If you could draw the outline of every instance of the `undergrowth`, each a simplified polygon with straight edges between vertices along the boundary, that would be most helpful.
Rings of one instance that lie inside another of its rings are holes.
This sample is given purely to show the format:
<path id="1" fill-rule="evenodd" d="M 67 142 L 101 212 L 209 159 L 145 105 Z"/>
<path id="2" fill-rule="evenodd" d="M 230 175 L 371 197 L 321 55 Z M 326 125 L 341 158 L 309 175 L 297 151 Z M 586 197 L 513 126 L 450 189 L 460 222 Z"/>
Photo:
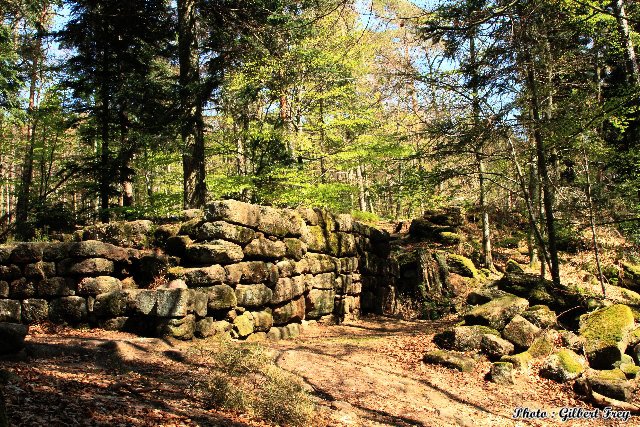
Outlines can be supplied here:
<path id="1" fill-rule="evenodd" d="M 310 395 L 305 389 L 302 382 L 299 378 L 277 366 L 266 350 L 258 345 L 240 345 L 230 342 L 222 342 L 219 351 L 210 353 L 215 367 L 204 382 L 204 392 L 214 407 L 227 409 L 249 414 L 260 419 L 282 426 L 308 426 L 315 412 L 315 408 Z"/>

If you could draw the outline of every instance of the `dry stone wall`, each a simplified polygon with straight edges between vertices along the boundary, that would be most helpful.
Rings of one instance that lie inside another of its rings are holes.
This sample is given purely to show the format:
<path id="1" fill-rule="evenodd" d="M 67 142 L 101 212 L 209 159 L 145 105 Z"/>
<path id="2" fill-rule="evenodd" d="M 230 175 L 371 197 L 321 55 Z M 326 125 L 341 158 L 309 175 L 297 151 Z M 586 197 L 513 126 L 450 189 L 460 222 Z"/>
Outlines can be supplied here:
<path id="1" fill-rule="evenodd" d="M 148 222 L 95 226 L 77 233 L 75 242 L 41 242 L 19 243 L 0 247 L 0 322 L 31 323 L 46 321 L 75 325 L 86 324 L 114 330 L 124 330 L 146 335 L 169 335 L 183 339 L 228 333 L 242 339 L 286 338 L 298 334 L 302 323 L 312 320 L 337 322 L 359 316 L 361 312 L 381 312 L 385 291 L 393 280 L 388 270 L 389 234 L 354 220 L 350 215 L 336 215 L 317 209 L 280 209 L 228 200 L 211 203 L 204 212 L 190 211 L 186 222 L 156 226 Z"/>

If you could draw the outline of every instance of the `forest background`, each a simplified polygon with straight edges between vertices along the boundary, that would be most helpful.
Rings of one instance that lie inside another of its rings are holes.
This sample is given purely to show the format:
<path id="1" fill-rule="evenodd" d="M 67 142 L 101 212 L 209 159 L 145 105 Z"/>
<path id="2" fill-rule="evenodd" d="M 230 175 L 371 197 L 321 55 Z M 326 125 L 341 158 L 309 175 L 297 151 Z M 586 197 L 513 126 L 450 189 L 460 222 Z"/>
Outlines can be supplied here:
<path id="1" fill-rule="evenodd" d="M 491 240 L 494 220 L 528 238 L 532 260 L 536 255 L 555 281 L 559 281 L 558 254 L 566 237 L 589 229 L 597 249 L 597 226 L 615 223 L 630 239 L 639 239 L 640 122 L 638 117 L 640 76 L 635 47 L 640 43 L 640 3 L 600 0 L 360 0 L 221 0 L 0 0 L 0 234 L 3 238 L 39 239 L 90 222 L 141 218 L 168 219 L 185 208 L 202 208 L 208 200 L 227 198 L 281 206 L 321 206 L 366 220 L 412 218 L 435 206 L 460 205 L 477 218 L 483 236 L 481 265 L 492 267 Z"/>

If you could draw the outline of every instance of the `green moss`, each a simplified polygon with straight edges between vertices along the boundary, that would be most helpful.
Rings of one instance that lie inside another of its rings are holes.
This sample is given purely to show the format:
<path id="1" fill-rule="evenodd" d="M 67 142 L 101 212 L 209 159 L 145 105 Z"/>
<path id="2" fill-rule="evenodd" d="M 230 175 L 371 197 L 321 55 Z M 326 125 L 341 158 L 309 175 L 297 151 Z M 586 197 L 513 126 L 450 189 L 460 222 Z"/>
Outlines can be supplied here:
<path id="1" fill-rule="evenodd" d="M 184 279 L 184 278 L 186 274 L 186 270 L 184 267 L 176 266 L 177 267 L 172 267 L 168 269 L 166 273 L 169 279 L 173 280 L 176 279 Z"/>
<path id="2" fill-rule="evenodd" d="M 585 368 L 578 355 L 572 351 L 568 349 L 560 349 L 556 354 L 561 365 L 566 371 L 572 374 L 579 374 L 584 371 Z"/>
<path id="3" fill-rule="evenodd" d="M 529 351 L 524 352 L 513 355 L 506 355 L 501 357 L 500 362 L 507 362 L 512 363 L 514 367 L 519 368 L 523 368 L 527 366 L 533 359 L 533 357 Z"/>
<path id="4" fill-rule="evenodd" d="M 623 261 L 621 264 L 623 268 L 626 277 L 628 275 L 630 280 L 636 283 L 640 281 L 640 265 L 637 265 L 629 262 Z"/>
<path id="5" fill-rule="evenodd" d="M 524 269 L 514 260 L 513 259 L 509 259 L 506 263 L 505 268 L 506 271 L 512 273 L 524 273 Z"/>
<path id="6" fill-rule="evenodd" d="M 634 363 L 624 363 L 620 365 L 620 369 L 627 377 L 628 378 L 636 378 L 640 372 L 640 367 L 635 365 Z"/>
<path id="7" fill-rule="evenodd" d="M 555 347 L 555 343 L 552 334 L 548 332 L 544 333 L 536 338 L 530 347 L 528 351 L 533 357 L 538 357 L 547 356 L 552 353 Z"/>
<path id="8" fill-rule="evenodd" d="M 440 240 L 443 244 L 448 245 L 454 245 L 459 244 L 462 240 L 460 234 L 452 232 L 444 231 L 439 233 Z"/>
<path id="9" fill-rule="evenodd" d="M 471 260 L 461 255 L 453 254 L 448 254 L 447 258 L 447 262 L 450 270 L 465 277 L 478 278 L 478 273 L 476 268 Z"/>
<path id="10" fill-rule="evenodd" d="M 580 334 L 584 337 L 587 342 L 593 341 L 597 341 L 609 343 L 616 343 L 622 341 L 629 330 L 634 324 L 634 319 L 630 308 L 625 305 L 617 304 L 594 312 L 583 316 L 581 320 Z"/>
<path id="11" fill-rule="evenodd" d="M 640 327 L 637 327 L 636 329 L 632 331 L 628 338 L 629 346 L 633 347 L 634 346 L 640 343 Z"/>
<path id="12" fill-rule="evenodd" d="M 604 370 L 592 371 L 592 375 L 593 375 L 600 379 L 605 380 L 626 380 L 627 378 L 624 372 L 620 369 L 613 369 L 611 370 Z"/>

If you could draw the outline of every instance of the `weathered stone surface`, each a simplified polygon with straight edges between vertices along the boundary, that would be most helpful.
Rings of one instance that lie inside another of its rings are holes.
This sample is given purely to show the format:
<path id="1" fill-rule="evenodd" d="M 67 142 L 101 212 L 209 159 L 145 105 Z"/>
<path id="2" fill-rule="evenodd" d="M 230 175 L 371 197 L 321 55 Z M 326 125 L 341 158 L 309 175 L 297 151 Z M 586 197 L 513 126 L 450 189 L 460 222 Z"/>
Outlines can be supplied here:
<path id="1" fill-rule="evenodd" d="M 3 280 L 0 280 L 0 298 L 7 298 L 9 297 L 10 287 L 8 282 Z"/>
<path id="2" fill-rule="evenodd" d="M 230 284 L 247 283 L 251 284 L 262 283 L 271 283 L 275 280 L 277 280 L 278 273 L 272 264 L 261 261 L 248 261 L 229 265 L 225 267 L 226 275 L 226 281 Z"/>
<path id="3" fill-rule="evenodd" d="M 211 317 L 207 317 L 199 320 L 196 323 L 195 335 L 201 338 L 205 338 L 216 335 L 227 334 L 232 330 L 233 326 L 232 324 L 226 321 L 216 321 Z"/>
<path id="4" fill-rule="evenodd" d="M 122 290 L 122 283 L 119 279 L 109 276 L 100 276 L 96 277 L 88 277 L 81 280 L 78 285 L 78 294 L 81 295 L 94 295 L 93 296 L 104 293 L 115 291 Z"/>
<path id="5" fill-rule="evenodd" d="M 319 219 L 317 213 L 311 208 L 300 207 L 296 209 L 296 211 L 301 217 L 305 222 L 308 225 L 318 225 L 319 223 Z"/>
<path id="6" fill-rule="evenodd" d="M 115 290 L 114 291 L 103 293 L 96 296 L 93 306 L 93 312 L 97 317 L 106 318 L 118 317 L 127 315 L 132 304 L 130 295 L 127 291 Z"/>
<path id="7" fill-rule="evenodd" d="M 484 334 L 481 339 L 480 347 L 483 353 L 487 355 L 490 359 L 494 360 L 499 359 L 503 356 L 509 355 L 513 353 L 515 349 L 512 343 L 495 335 L 491 334 Z"/>
<path id="8" fill-rule="evenodd" d="M 531 307 L 522 313 L 521 315 L 530 322 L 540 328 L 549 328 L 557 326 L 557 317 L 555 312 L 548 307 L 544 305 L 537 305 Z"/>
<path id="9" fill-rule="evenodd" d="M 193 242 L 191 238 L 187 236 L 181 235 L 169 237 L 166 242 L 165 247 L 166 253 L 174 256 L 183 257 L 187 249 Z"/>
<path id="10" fill-rule="evenodd" d="M 313 277 L 312 286 L 313 289 L 322 289 L 326 290 L 335 288 L 335 282 L 336 282 L 334 273 L 322 273 L 324 274 L 319 274 Z"/>
<path id="11" fill-rule="evenodd" d="M 208 306 L 209 310 L 220 310 L 232 308 L 236 306 L 238 302 L 234 289 L 227 285 L 218 285 L 202 289 L 208 293 Z"/>
<path id="12" fill-rule="evenodd" d="M 36 296 L 36 283 L 32 280 L 27 279 L 23 277 L 12 281 L 9 286 L 10 288 L 9 294 L 9 298 L 18 299 L 32 298 Z"/>
<path id="13" fill-rule="evenodd" d="M 0 302 L 0 322 L 21 323 L 21 305 L 20 301 L 16 300 L 12 300 L 2 299 Z"/>
<path id="14" fill-rule="evenodd" d="M 60 276 L 70 275 L 83 276 L 92 276 L 109 275 L 114 272 L 114 265 L 113 261 L 102 258 L 90 258 L 81 260 L 71 259 L 66 259 L 59 262 L 57 266 L 57 274 Z"/>
<path id="15" fill-rule="evenodd" d="M 358 258 L 352 257 L 348 257 L 346 258 L 342 258 L 339 260 L 339 264 L 338 271 L 341 273 L 347 273 L 347 274 L 356 272 L 358 269 Z"/>
<path id="16" fill-rule="evenodd" d="M 497 384 L 506 386 L 514 384 L 514 365 L 509 362 L 494 362 L 491 368 L 490 375 L 491 381 Z"/>
<path id="17" fill-rule="evenodd" d="M 225 269 L 219 265 L 213 265 L 206 267 L 191 268 L 175 267 L 168 270 L 168 275 L 173 278 L 180 278 L 185 281 L 188 287 L 201 287 L 217 285 L 225 282 L 227 277 Z"/>
<path id="18" fill-rule="evenodd" d="M 447 254 L 447 265 L 450 271 L 450 272 L 458 274 L 464 277 L 477 278 L 478 276 L 478 272 L 472 261 L 468 258 L 461 255 L 453 254 Z"/>
<path id="19" fill-rule="evenodd" d="M 9 263 L 11 255 L 12 252 L 16 245 L 12 245 L 0 244 L 0 264 L 5 264 Z"/>
<path id="20" fill-rule="evenodd" d="M 191 290 L 191 296 L 193 301 L 192 304 L 193 312 L 199 317 L 205 317 L 208 312 L 208 299 L 209 295 L 207 291 L 201 288 L 195 290 Z"/>
<path id="21" fill-rule="evenodd" d="M 290 278 L 282 278 L 278 280 L 278 281 L 274 289 L 273 294 L 271 301 L 272 303 L 276 304 L 291 300 L 301 295 L 305 292 L 305 286 L 303 280 L 294 280 Z"/>
<path id="22" fill-rule="evenodd" d="M 528 300 L 513 296 L 505 296 L 493 300 L 485 304 L 479 306 L 471 310 L 464 318 L 466 323 L 472 325 L 474 324 L 485 325 L 498 330 L 502 330 L 511 319 L 524 311 L 528 308 Z"/>
<path id="23" fill-rule="evenodd" d="M 25 345 L 24 343 L 28 330 L 27 326 L 15 323 L 0 322 L 0 354 L 11 354 L 16 353 L 23 349 Z"/>
<path id="24" fill-rule="evenodd" d="M 307 244 L 303 242 L 299 239 L 293 238 L 285 238 L 284 242 L 286 249 L 285 256 L 293 259 L 297 261 L 302 259 L 306 255 L 307 251 Z"/>
<path id="25" fill-rule="evenodd" d="M 239 306 L 248 308 L 255 307 L 260 307 L 266 305 L 271 301 L 273 293 L 272 290 L 267 287 L 263 284 L 257 284 L 253 285 L 238 285 L 235 290 L 236 298 Z"/>
<path id="26" fill-rule="evenodd" d="M 237 224 L 248 226 L 270 235 L 281 237 L 294 236 L 300 236 L 304 222 L 299 214 L 294 211 L 286 209 L 278 209 L 270 207 L 253 205 L 246 203 L 233 200 L 227 200 L 223 201 L 217 201 L 210 204 L 205 215 L 206 219 L 211 221 L 222 220 Z"/>
<path id="27" fill-rule="evenodd" d="M 96 240 L 124 247 L 139 248 L 146 248 L 152 240 L 153 223 L 148 220 L 137 220 L 135 221 L 127 221 L 111 222 L 107 224 L 98 224 L 85 228 L 82 235 L 82 240 Z"/>
<path id="28" fill-rule="evenodd" d="M 69 249 L 75 244 L 72 242 L 51 242 L 43 247 L 43 261 L 52 261 L 56 262 L 69 257 Z"/>
<path id="29" fill-rule="evenodd" d="M 324 315 L 330 314 L 334 311 L 335 290 L 327 290 L 313 289 L 306 295 L 306 306 L 307 310 L 306 317 L 311 319 L 318 318 Z"/>
<path id="30" fill-rule="evenodd" d="M 272 313 L 274 324 L 281 325 L 289 322 L 302 321 L 305 317 L 305 311 L 306 307 L 305 302 L 305 297 L 300 297 L 282 306 L 274 308 Z"/>
<path id="31" fill-rule="evenodd" d="M 189 340 L 193 338 L 196 328 L 195 316 L 191 314 L 184 317 L 175 319 L 158 319 L 157 330 L 158 334 L 162 336 L 171 336 L 177 339 L 184 340 Z"/>
<path id="32" fill-rule="evenodd" d="M 278 275 L 280 278 L 285 277 L 291 277 L 300 273 L 296 273 L 296 261 L 288 259 L 283 260 L 278 262 L 274 265 L 278 270 Z"/>
<path id="33" fill-rule="evenodd" d="M 55 276 L 56 272 L 56 267 L 54 262 L 48 262 L 40 261 L 36 263 L 27 264 L 24 268 L 24 275 L 27 279 L 36 280 L 41 280 L 45 278 Z"/>
<path id="34" fill-rule="evenodd" d="M 39 282 L 36 287 L 37 289 L 37 294 L 42 297 L 69 296 L 75 295 L 76 289 L 75 280 L 63 277 L 52 277 Z"/>
<path id="35" fill-rule="evenodd" d="M 474 359 L 454 352 L 443 350 L 435 350 L 425 354 L 423 358 L 424 363 L 441 365 L 451 369 L 455 369 L 464 372 L 469 372 L 475 367 L 475 363 Z"/>
<path id="36" fill-rule="evenodd" d="M 237 333 L 240 338 L 244 338 L 248 336 L 254 332 L 254 320 L 252 315 L 250 312 L 246 312 L 241 315 L 235 318 L 233 322 L 234 329 Z"/>
<path id="37" fill-rule="evenodd" d="M 517 315 L 508 323 L 502 332 L 503 337 L 515 344 L 518 348 L 525 349 L 530 347 L 533 343 L 535 339 L 540 333 L 542 330 L 521 316 Z"/>
<path id="38" fill-rule="evenodd" d="M 254 324 L 254 332 L 268 332 L 273 325 L 273 320 L 272 311 L 269 309 L 264 311 L 256 312 L 251 312 Z"/>
<path id="39" fill-rule="evenodd" d="M 131 318 L 124 316 L 112 318 L 106 319 L 100 319 L 98 322 L 99 327 L 105 330 L 110 331 L 123 331 L 127 330 L 131 322 Z"/>
<path id="40" fill-rule="evenodd" d="M 40 322 L 44 321 L 48 319 L 48 304 L 46 300 L 42 299 L 26 299 L 22 301 L 22 322 L 27 324 Z"/>
<path id="41" fill-rule="evenodd" d="M 475 325 L 471 326 L 459 326 L 435 335 L 433 341 L 440 347 L 444 349 L 461 351 L 480 350 L 481 347 L 482 337 L 487 334 L 499 336 L 499 332 L 486 326 Z"/>
<path id="42" fill-rule="evenodd" d="M 52 300 L 49 304 L 49 316 L 51 321 L 60 323 L 64 322 L 74 324 L 80 323 L 86 321 L 87 315 L 87 302 L 84 298 L 77 296 L 69 296 L 67 297 L 63 297 Z"/>
<path id="43" fill-rule="evenodd" d="M 43 242 L 30 242 L 26 243 L 21 243 L 15 246 L 12 251 L 10 256 L 10 260 L 12 263 L 23 264 L 32 263 L 40 261 L 43 259 L 43 249 L 46 244 Z"/>
<path id="44" fill-rule="evenodd" d="M 132 307 L 136 314 L 148 316 L 155 315 L 156 313 L 157 295 L 155 290 L 127 290 L 131 296 L 131 301 Z"/>
<path id="45" fill-rule="evenodd" d="M 266 237 L 260 235 L 259 237 L 251 241 L 244 249 L 244 253 L 248 259 L 278 259 L 284 257 L 286 253 L 286 246 L 284 242 L 277 240 L 273 241 L 265 238 Z"/>
<path id="46" fill-rule="evenodd" d="M 181 317 L 186 315 L 193 310 L 193 298 L 192 291 L 187 289 L 159 290 L 156 290 L 157 305 L 156 308 L 156 315 L 159 317 Z"/>
<path id="47" fill-rule="evenodd" d="M 223 221 L 215 221 L 213 222 L 205 222 L 198 225 L 189 236 L 196 239 L 199 241 L 205 241 L 219 239 L 227 240 L 242 245 L 249 243 L 255 237 L 255 231 L 249 228 Z"/>
<path id="48" fill-rule="evenodd" d="M 508 362 L 512 364 L 515 368 L 519 369 L 523 369 L 527 367 L 533 360 L 533 356 L 527 351 L 520 353 L 506 356 L 502 356 L 500 360 L 502 362 Z"/>
<path id="49" fill-rule="evenodd" d="M 222 240 L 217 240 L 204 244 L 195 244 L 186 248 L 185 259 L 187 263 L 195 265 L 230 264 L 241 261 L 244 257 L 242 249 L 239 245 Z"/>
<path id="50" fill-rule="evenodd" d="M 154 241 L 154 245 L 165 248 L 169 238 L 177 236 L 179 232 L 180 228 L 180 224 L 163 224 L 158 226 L 155 230 L 153 234 Z"/>
<path id="51" fill-rule="evenodd" d="M 557 330 L 545 330 L 536 337 L 531 345 L 528 350 L 528 353 L 533 357 L 545 357 L 550 355 L 555 349 L 555 344 L 559 339 L 560 336 Z"/>
<path id="52" fill-rule="evenodd" d="M 589 385 L 590 389 L 602 395 L 621 401 L 630 401 L 633 395 L 633 384 L 626 379 L 626 375 L 620 369 L 606 370 L 598 370 L 588 369 L 585 373 L 585 378 Z"/>
<path id="53" fill-rule="evenodd" d="M 579 377 L 586 370 L 586 362 L 583 357 L 568 349 L 562 349 L 551 355 L 546 359 L 540 371 L 540 376 L 546 378 L 559 382 L 565 382 L 573 380 Z"/>
<path id="54" fill-rule="evenodd" d="M 334 216 L 334 218 L 337 231 L 345 232 L 349 232 L 353 231 L 353 217 L 348 214 L 338 214 Z"/>
<path id="55" fill-rule="evenodd" d="M 491 300 L 506 296 L 512 296 L 508 293 L 490 286 L 486 286 L 472 291 L 467 295 L 467 304 L 472 305 L 480 305 L 485 304 L 491 301 Z"/>
<path id="56" fill-rule="evenodd" d="M 0 279 L 9 282 L 18 279 L 22 276 L 22 272 L 19 266 L 11 264 L 13 265 L 0 265 Z"/>
<path id="57" fill-rule="evenodd" d="M 71 244 L 68 250 L 68 256 L 74 258 L 104 258 L 113 261 L 124 261 L 128 259 L 128 253 L 126 249 L 107 243 L 96 240 L 88 240 Z"/>
<path id="58" fill-rule="evenodd" d="M 634 319 L 631 309 L 627 306 L 618 304 L 598 310 L 581 318 L 580 335 L 585 338 L 584 350 L 591 367 L 598 369 L 609 369 L 613 367 L 616 362 L 620 361 L 627 347 L 629 335 L 635 326 Z"/>
<path id="59" fill-rule="evenodd" d="M 332 272 L 337 269 L 337 265 L 336 259 L 328 255 L 324 254 L 308 253 L 305 258 L 307 262 L 307 272 L 314 274 Z"/>

